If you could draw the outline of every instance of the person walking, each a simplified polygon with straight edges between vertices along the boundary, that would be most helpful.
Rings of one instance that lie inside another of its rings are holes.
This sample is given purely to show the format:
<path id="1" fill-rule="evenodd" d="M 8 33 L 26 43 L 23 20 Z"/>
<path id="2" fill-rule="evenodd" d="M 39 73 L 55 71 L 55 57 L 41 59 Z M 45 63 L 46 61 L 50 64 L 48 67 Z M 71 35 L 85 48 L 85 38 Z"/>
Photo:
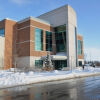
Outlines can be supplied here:
<path id="1" fill-rule="evenodd" d="M 84 65 L 82 65 L 83 71 L 84 69 Z"/>
<path id="2" fill-rule="evenodd" d="M 94 69 L 95 68 L 95 64 L 93 64 Z"/>

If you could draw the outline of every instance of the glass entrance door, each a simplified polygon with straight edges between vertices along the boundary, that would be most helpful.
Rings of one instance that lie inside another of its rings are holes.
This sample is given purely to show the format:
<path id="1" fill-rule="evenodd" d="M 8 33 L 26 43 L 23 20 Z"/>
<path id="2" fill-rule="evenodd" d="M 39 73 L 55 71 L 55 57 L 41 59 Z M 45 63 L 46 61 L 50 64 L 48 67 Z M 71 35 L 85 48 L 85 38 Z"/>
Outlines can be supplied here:
<path id="1" fill-rule="evenodd" d="M 55 67 L 56 70 L 60 70 L 64 67 L 67 67 L 67 60 L 56 60 L 54 61 Z"/>

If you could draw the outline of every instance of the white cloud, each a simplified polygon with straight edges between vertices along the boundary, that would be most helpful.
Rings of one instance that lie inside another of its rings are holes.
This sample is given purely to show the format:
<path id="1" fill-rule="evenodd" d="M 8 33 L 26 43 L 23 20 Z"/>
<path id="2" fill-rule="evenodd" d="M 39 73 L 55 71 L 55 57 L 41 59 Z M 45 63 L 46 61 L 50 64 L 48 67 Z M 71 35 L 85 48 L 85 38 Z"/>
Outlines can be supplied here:
<path id="1" fill-rule="evenodd" d="M 9 0 L 12 1 L 13 3 L 20 4 L 18 5 L 22 4 L 31 3 L 32 0 Z"/>
<path id="2" fill-rule="evenodd" d="M 100 48 L 88 48 L 84 50 L 86 60 L 91 60 L 92 61 L 96 60 L 100 61 Z"/>

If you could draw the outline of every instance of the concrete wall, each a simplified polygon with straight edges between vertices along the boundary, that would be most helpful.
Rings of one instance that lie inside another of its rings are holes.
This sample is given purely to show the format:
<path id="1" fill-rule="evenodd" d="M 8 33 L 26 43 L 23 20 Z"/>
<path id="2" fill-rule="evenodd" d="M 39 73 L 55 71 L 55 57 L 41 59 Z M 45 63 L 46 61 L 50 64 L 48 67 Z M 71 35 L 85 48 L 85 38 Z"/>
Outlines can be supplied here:
<path id="1" fill-rule="evenodd" d="M 24 68 L 22 69 L 29 67 L 30 67 L 30 56 L 25 56 L 27 57 L 17 57 L 16 60 L 16 65 L 17 63 L 16 67 L 19 68 Z"/>
<path id="2" fill-rule="evenodd" d="M 30 67 L 35 67 L 35 60 L 41 60 L 41 57 L 30 56 Z"/>
<path id="3" fill-rule="evenodd" d="M 29 56 L 25 56 L 27 57 L 18 57 L 16 61 L 17 65 L 17 68 L 24 68 L 22 69 L 26 68 L 30 68 L 28 67 L 35 68 L 35 60 L 41 60 L 41 57 Z"/>
<path id="4" fill-rule="evenodd" d="M 67 25 L 66 28 L 68 31 L 66 39 L 67 37 L 67 46 L 68 50 L 67 48 L 68 54 L 67 53 L 68 58 L 68 65 L 74 67 L 76 67 L 76 55 L 77 57 L 76 52 L 75 38 L 75 26 L 77 29 L 77 19 L 76 14 L 72 7 L 68 6 L 68 25 L 67 23 L 68 27 Z"/>
<path id="5" fill-rule="evenodd" d="M 1 37 L 0 35 L 0 68 L 3 68 L 4 66 L 4 57 L 5 45 L 5 37 Z"/>
<path id="6" fill-rule="evenodd" d="M 63 6 L 63 7 L 55 9 L 55 10 L 49 12 L 39 16 L 38 18 L 42 19 L 47 21 L 54 27 L 66 24 L 67 20 L 68 22 L 67 13 L 67 6 Z"/>

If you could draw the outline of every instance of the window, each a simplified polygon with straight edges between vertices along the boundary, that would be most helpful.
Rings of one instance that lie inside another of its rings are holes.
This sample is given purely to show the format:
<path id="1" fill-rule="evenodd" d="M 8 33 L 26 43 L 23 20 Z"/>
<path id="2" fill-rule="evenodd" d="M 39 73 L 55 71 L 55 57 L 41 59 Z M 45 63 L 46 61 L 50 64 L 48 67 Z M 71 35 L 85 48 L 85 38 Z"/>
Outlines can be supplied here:
<path id="1" fill-rule="evenodd" d="M 81 40 L 78 40 L 78 55 L 81 55 L 82 53 L 82 45 Z"/>
<path id="2" fill-rule="evenodd" d="M 52 32 L 50 32 L 46 31 L 46 51 L 52 51 Z"/>
<path id="3" fill-rule="evenodd" d="M 79 61 L 79 66 L 82 66 L 82 61 Z"/>
<path id="4" fill-rule="evenodd" d="M 77 58 L 77 52 L 78 54 L 77 49 L 77 27 L 75 27 L 75 48 L 76 60 L 76 67 L 78 65 Z"/>
<path id="5" fill-rule="evenodd" d="M 67 60 L 56 60 L 54 61 L 55 65 L 55 69 L 61 69 L 65 67 L 67 67 Z"/>
<path id="6" fill-rule="evenodd" d="M 4 38 L 5 34 L 5 29 L 3 28 L 1 29 L 0 30 L 0 36 L 3 36 Z"/>
<path id="7" fill-rule="evenodd" d="M 35 29 L 35 50 L 39 51 L 42 50 L 43 50 L 43 30 L 36 28 Z"/>
<path id="8" fill-rule="evenodd" d="M 66 25 L 60 25 L 62 26 L 55 27 L 55 31 L 57 32 L 61 32 L 66 31 Z"/>
<path id="9" fill-rule="evenodd" d="M 55 32 L 56 46 L 56 51 L 59 52 L 65 52 L 66 50 L 66 25 L 62 25 L 55 28 Z"/>
<path id="10" fill-rule="evenodd" d="M 43 65 L 43 61 L 41 60 L 35 60 L 35 67 L 42 67 Z"/>

